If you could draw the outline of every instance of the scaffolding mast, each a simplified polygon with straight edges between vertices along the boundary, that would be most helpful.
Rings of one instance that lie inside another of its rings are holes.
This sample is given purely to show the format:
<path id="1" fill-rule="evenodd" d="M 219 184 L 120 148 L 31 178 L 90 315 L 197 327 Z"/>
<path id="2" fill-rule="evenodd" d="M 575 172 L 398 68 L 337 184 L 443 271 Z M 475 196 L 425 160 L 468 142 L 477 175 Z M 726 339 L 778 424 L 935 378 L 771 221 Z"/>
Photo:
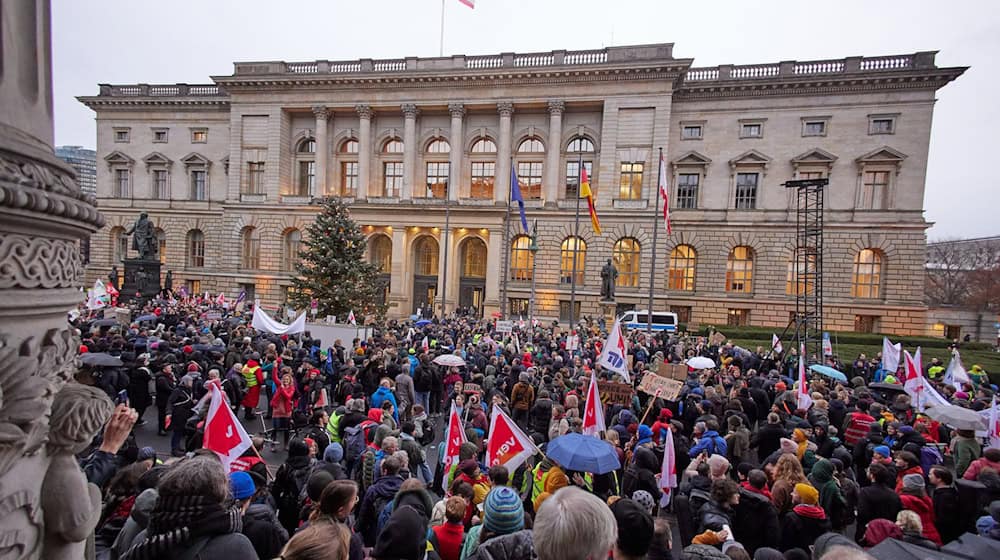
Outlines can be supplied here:
<path id="1" fill-rule="evenodd" d="M 806 360 L 813 354 L 821 364 L 823 360 L 822 336 L 823 330 L 823 240 L 824 218 L 824 191 L 829 182 L 827 178 L 794 180 L 784 183 L 784 187 L 796 190 L 796 245 L 794 259 L 794 268 L 796 303 L 795 313 L 792 319 L 795 329 L 797 346 L 804 344 L 807 352 Z"/>

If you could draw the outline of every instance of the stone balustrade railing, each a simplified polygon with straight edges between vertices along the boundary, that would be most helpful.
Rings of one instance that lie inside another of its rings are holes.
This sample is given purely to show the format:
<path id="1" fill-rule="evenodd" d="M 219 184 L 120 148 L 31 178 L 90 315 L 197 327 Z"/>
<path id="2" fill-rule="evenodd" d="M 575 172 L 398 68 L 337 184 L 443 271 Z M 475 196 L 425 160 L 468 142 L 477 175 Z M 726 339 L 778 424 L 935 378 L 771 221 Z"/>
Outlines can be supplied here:
<path id="1" fill-rule="evenodd" d="M 862 72 L 897 71 L 904 70 L 935 68 L 935 51 L 929 51 L 912 54 L 874 57 L 851 57 L 835 60 L 801 61 L 784 61 L 779 63 L 746 65 L 722 65 L 714 67 L 691 68 L 685 73 L 684 80 L 688 82 L 736 80 L 749 80 L 800 76 L 839 74 Z"/>
<path id="2" fill-rule="evenodd" d="M 116 97 L 173 97 L 196 96 L 225 96 L 226 94 L 218 85 L 212 84 L 201 85 L 173 84 L 152 85 L 148 84 L 126 85 L 118 85 L 100 84 L 100 95 Z"/>

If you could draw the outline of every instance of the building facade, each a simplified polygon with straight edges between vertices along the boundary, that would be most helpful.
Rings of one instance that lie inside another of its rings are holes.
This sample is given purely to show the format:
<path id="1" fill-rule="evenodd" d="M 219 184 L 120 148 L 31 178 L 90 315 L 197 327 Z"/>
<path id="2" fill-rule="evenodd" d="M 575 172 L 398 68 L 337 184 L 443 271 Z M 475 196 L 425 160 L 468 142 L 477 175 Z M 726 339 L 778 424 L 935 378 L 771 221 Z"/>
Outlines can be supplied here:
<path id="1" fill-rule="evenodd" d="M 794 279 L 794 199 L 781 184 L 795 178 L 827 177 L 824 293 L 828 329 L 921 333 L 925 327 L 923 287 L 925 245 L 924 182 L 935 91 L 960 75 L 965 68 L 937 68 L 932 51 L 898 56 L 703 68 L 674 56 L 672 43 L 580 51 L 386 60 L 236 63 L 233 75 L 213 77 L 214 85 L 101 85 L 99 95 L 79 98 L 97 113 L 98 198 L 109 223 L 92 240 L 91 278 L 105 275 L 129 248 L 124 232 L 142 209 L 157 224 L 165 267 L 192 290 L 234 294 L 243 288 L 271 306 L 285 301 L 302 233 L 318 211 L 313 198 L 343 196 L 368 237 L 370 259 L 380 265 L 391 317 L 405 316 L 421 308 L 472 308 L 488 314 L 503 307 L 514 316 L 527 314 L 533 284 L 537 317 L 567 319 L 573 301 L 583 317 L 600 315 L 600 269 L 609 258 L 617 264 L 617 308 L 646 308 L 655 252 L 655 308 L 676 311 L 687 324 L 787 325 L 799 286 Z M 603 233 L 592 232 L 585 208 L 576 227 L 579 162 L 589 174 Z M 530 224 L 537 224 L 536 253 L 514 210 L 506 230 L 511 171 L 517 174 Z M 660 149 L 667 167 L 673 232 L 666 236 L 655 202 Z M 661 228 L 654 248 L 653 227 Z"/>
<path id="2" fill-rule="evenodd" d="M 57 146 L 55 149 L 56 156 L 70 165 L 76 173 L 77 177 L 77 181 L 83 193 L 95 197 L 97 196 L 97 184 L 96 151 L 78 146 Z"/>

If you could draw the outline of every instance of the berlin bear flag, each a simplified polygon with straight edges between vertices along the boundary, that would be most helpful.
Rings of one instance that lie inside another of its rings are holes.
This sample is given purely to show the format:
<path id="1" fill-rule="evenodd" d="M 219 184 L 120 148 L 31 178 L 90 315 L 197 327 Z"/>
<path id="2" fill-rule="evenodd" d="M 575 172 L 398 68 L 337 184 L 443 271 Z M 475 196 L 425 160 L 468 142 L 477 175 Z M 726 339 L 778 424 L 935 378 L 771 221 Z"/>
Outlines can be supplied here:
<path id="1" fill-rule="evenodd" d="M 598 364 L 605 368 L 621 375 L 626 383 L 632 383 L 628 373 L 627 356 L 625 343 L 621 332 L 620 319 L 617 318 L 612 328 L 604 345 L 604 350 L 600 356 Z"/>
<path id="2" fill-rule="evenodd" d="M 492 414 L 487 449 L 487 466 L 503 465 L 512 473 L 528 458 L 536 452 L 536 448 L 533 442 L 500 407 L 494 406 Z"/>
<path id="3" fill-rule="evenodd" d="M 252 444 L 251 438 L 239 422 L 232 410 L 226 403 L 218 384 L 211 384 L 212 396 L 204 428 L 203 447 L 217 453 L 224 466 L 228 470 L 231 462 L 242 455 Z"/>
<path id="4" fill-rule="evenodd" d="M 466 438 L 462 423 L 454 402 L 452 402 L 447 430 L 447 440 L 445 450 L 444 464 L 447 471 L 450 471 L 452 465 L 458 461 L 459 453 L 461 444 L 465 442 Z"/>
<path id="5" fill-rule="evenodd" d="M 591 435 L 596 437 L 600 437 L 600 433 L 606 431 L 606 426 L 604 416 L 604 407 L 600 399 L 596 375 L 592 370 L 590 384 L 588 388 L 583 419 L 582 432 L 585 435 Z"/>

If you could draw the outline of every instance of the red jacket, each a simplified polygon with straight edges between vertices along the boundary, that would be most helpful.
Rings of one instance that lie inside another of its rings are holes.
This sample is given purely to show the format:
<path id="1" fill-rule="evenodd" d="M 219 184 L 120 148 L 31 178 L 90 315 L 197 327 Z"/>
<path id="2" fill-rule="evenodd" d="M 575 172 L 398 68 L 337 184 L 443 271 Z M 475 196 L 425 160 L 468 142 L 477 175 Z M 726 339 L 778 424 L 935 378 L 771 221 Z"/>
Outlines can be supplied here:
<path id="1" fill-rule="evenodd" d="M 935 513 L 933 503 L 931 498 L 926 496 L 922 497 L 904 494 L 899 496 L 903 509 L 907 509 L 917 513 L 921 520 L 923 527 L 923 536 L 932 541 L 939 546 L 943 544 L 935 525 Z"/>
<path id="2" fill-rule="evenodd" d="M 872 416 L 861 412 L 853 412 L 848 415 L 848 422 L 845 430 L 844 437 L 845 442 L 852 447 L 867 436 L 870 430 L 870 424 L 876 421 Z"/>
<path id="3" fill-rule="evenodd" d="M 460 558 L 464 535 L 464 527 L 462 523 L 454 523 L 446 522 L 446 523 L 432 528 L 433 536 L 432 543 L 441 560 L 459 560 Z"/>

